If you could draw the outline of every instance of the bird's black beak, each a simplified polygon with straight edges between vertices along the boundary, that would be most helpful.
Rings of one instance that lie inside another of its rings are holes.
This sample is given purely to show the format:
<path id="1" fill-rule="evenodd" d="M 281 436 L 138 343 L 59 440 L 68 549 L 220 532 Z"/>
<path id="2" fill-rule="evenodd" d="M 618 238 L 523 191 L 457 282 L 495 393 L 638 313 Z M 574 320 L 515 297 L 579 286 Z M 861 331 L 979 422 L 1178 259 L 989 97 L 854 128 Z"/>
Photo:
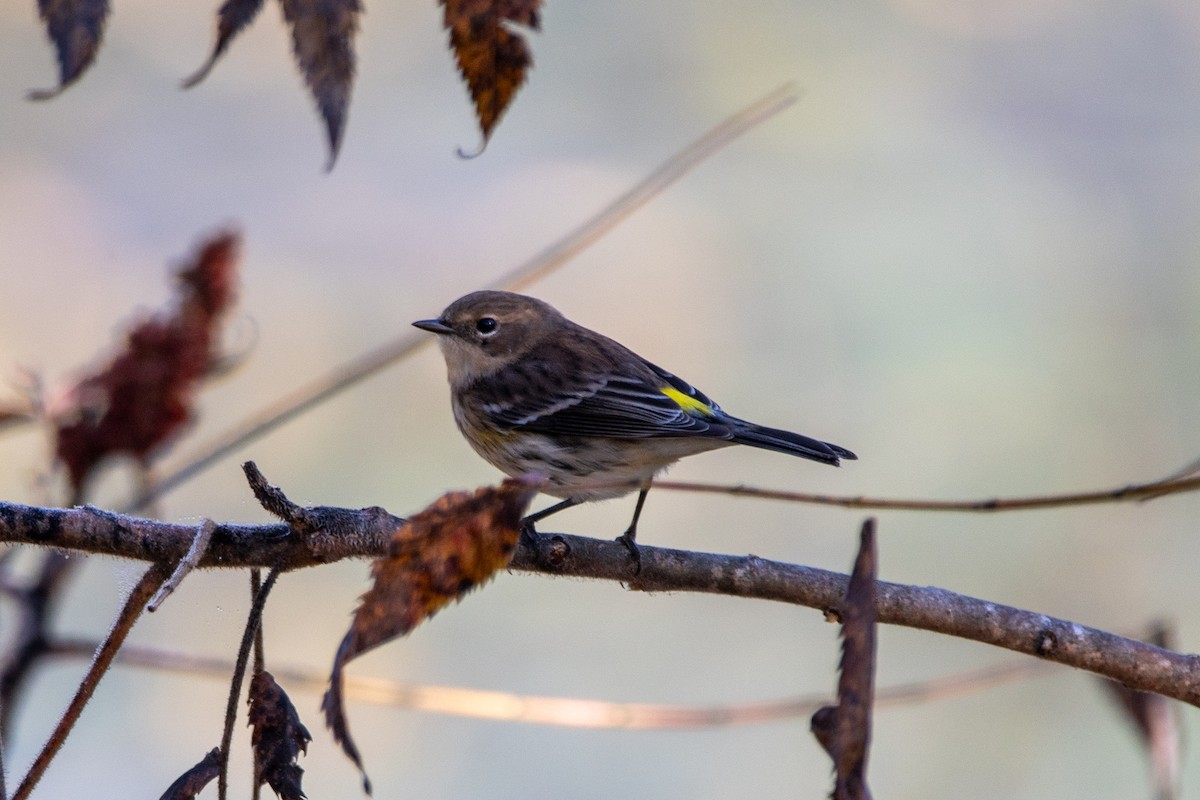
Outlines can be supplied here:
<path id="1" fill-rule="evenodd" d="M 437 319 L 430 319 L 416 321 L 412 323 L 415 327 L 440 335 L 447 335 L 453 333 L 453 329 Z"/>

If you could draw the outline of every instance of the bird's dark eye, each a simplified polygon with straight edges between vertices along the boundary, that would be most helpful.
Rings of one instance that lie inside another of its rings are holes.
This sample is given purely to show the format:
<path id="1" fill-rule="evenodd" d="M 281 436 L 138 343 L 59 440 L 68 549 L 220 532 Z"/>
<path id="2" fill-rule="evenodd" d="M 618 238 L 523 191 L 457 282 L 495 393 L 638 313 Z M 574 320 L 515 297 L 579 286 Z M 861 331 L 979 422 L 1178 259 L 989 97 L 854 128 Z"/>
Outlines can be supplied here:
<path id="1" fill-rule="evenodd" d="M 493 334 L 498 329 L 498 323 L 494 318 L 488 317 L 483 317 L 477 321 L 476 326 L 477 331 L 485 336 Z"/>

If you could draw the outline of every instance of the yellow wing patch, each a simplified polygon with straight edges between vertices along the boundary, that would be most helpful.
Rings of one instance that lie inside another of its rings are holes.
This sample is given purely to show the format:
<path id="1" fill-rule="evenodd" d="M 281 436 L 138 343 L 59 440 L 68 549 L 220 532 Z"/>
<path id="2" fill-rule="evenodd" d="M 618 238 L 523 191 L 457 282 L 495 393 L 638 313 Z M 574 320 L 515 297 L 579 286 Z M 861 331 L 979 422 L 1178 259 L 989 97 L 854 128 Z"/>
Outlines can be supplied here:
<path id="1" fill-rule="evenodd" d="M 708 416 L 714 415 L 713 409 L 707 404 L 672 387 L 668 386 L 660 389 L 660 392 L 676 403 L 681 409 L 690 414 L 698 414 Z"/>

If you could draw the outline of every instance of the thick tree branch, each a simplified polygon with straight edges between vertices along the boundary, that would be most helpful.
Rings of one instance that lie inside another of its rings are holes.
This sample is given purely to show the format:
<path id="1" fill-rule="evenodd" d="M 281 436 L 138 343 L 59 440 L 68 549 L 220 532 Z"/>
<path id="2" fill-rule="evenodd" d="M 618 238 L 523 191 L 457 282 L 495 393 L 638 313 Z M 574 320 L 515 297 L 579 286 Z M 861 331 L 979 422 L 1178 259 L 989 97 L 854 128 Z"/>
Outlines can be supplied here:
<path id="1" fill-rule="evenodd" d="M 375 557 L 383 553 L 392 532 L 404 522 L 378 507 L 354 510 L 330 507 L 307 508 L 319 531 L 312 535 L 298 535 L 284 523 L 260 525 L 217 524 L 212 532 L 211 541 L 198 566 L 202 568 L 225 567 L 274 567 L 289 570 L 356 557 Z M 37 545 L 144 561 L 176 563 L 189 551 L 197 531 L 194 525 L 174 524 L 123 515 L 88 506 L 65 509 L 46 508 L 0 502 L 0 541 Z"/>
<path id="2" fill-rule="evenodd" d="M 1097 673 L 1136 689 L 1158 693 L 1200 706 L 1200 657 L 1180 653 L 1060 619 L 935 588 L 878 582 L 879 622 L 938 632 L 989 644 Z M 623 581 L 632 589 L 646 591 L 694 591 L 787 602 L 836 613 L 847 588 L 848 576 L 821 569 L 771 561 L 754 556 L 730 556 L 640 546 L 643 570 L 635 577 L 631 575 L 627 552 L 617 543 L 556 534 L 540 538 L 532 555 L 522 546 L 513 562 L 513 567 L 549 573 Z"/>
<path id="3" fill-rule="evenodd" d="M 935 588 L 879 582 L 878 593 L 879 621 L 963 637 L 1093 672 L 1140 690 L 1158 693 L 1200 706 L 1200 659 L 1063 620 Z M 641 546 L 642 570 L 636 576 L 626 548 L 611 541 L 566 535 L 543 535 L 532 543 L 522 543 L 511 565 L 515 569 L 623 582 L 632 589 L 646 591 L 691 591 L 787 602 L 835 613 L 846 591 L 847 575 L 750 556 L 723 555 Z M 284 525 L 217 525 L 201 567 L 278 567 L 285 571 L 348 558 L 371 558 L 383 555 L 402 520 L 377 507 L 360 510 L 318 507 L 305 509 L 305 518 L 316 525 L 314 532 L 301 536 Z M 0 541 L 18 542 L 148 561 L 174 563 L 188 551 L 196 528 L 127 517 L 91 508 L 51 509 L 0 503 Z"/>

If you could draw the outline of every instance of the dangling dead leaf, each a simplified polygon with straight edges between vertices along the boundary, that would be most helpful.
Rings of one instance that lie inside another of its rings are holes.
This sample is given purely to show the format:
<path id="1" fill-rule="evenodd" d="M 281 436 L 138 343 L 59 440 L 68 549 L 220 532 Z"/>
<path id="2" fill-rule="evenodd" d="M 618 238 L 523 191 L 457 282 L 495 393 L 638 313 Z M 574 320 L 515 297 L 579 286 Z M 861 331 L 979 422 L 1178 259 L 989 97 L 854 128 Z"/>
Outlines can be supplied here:
<path id="1" fill-rule="evenodd" d="M 299 754 L 304 753 L 312 737 L 301 722 L 294 706 L 287 695 L 268 671 L 261 671 L 254 676 L 249 686 L 249 724 L 253 727 L 252 744 L 260 770 L 259 781 L 267 783 L 282 800 L 302 800 L 305 796 L 301 789 L 302 768 L 296 763 Z"/>
<path id="2" fill-rule="evenodd" d="M 331 169 L 340 149 L 355 68 L 354 37 L 357 31 L 361 6 L 358 0 L 281 0 L 285 19 L 291 28 L 294 54 L 326 125 L 330 154 L 327 169 Z"/>
<path id="3" fill-rule="evenodd" d="M 56 49 L 60 75 L 58 86 L 51 89 L 29 91 L 28 98 L 34 100 L 42 100 L 54 97 L 76 81 L 93 62 L 98 50 L 109 11 L 108 0 L 38 0 L 39 13 L 46 26 L 47 32 Z"/>
<path id="4" fill-rule="evenodd" d="M 514 30 L 514 25 L 537 31 L 540 24 L 538 13 L 542 0 L 439 0 L 444 7 L 444 27 L 450 32 L 450 44 L 473 101 L 485 144 L 491 136 L 492 131 L 525 79 L 533 58 L 524 36 Z"/>
<path id="5" fill-rule="evenodd" d="M 128 333 L 123 351 L 104 367 L 78 381 L 50 413 L 56 430 L 55 458 L 64 465 L 77 496 L 95 467 L 108 456 L 125 453 L 145 463 L 193 418 L 194 393 L 216 360 L 217 324 L 233 302 L 239 237 L 225 232 L 205 244 L 192 263 L 178 273 L 177 299 L 174 310 L 139 321 Z"/>
<path id="6" fill-rule="evenodd" d="M 208 59 L 197 72 L 183 81 L 183 88 L 191 88 L 204 79 L 224 52 L 231 40 L 256 17 L 264 4 L 264 0 L 226 0 L 219 9 L 217 15 L 217 37 L 212 51 Z"/>
<path id="7" fill-rule="evenodd" d="M 330 687 L 322 702 L 327 724 L 344 751 L 363 773 L 365 791 L 371 791 L 358 749 L 351 738 L 344 712 L 342 678 L 344 666 L 352 659 L 392 639 L 405 634 L 453 600 L 458 599 L 508 565 L 516 549 L 520 531 L 520 521 L 530 500 L 539 491 L 540 481 L 533 479 L 507 479 L 498 487 L 484 487 L 473 493 L 453 491 L 410 519 L 395 533 L 388 555 L 375 561 L 372 567 L 373 586 L 363 595 L 349 630 L 338 648 L 330 678 Z"/>
<path id="8" fill-rule="evenodd" d="M 875 519 L 869 519 L 863 524 L 859 551 L 840 612 L 842 624 L 843 648 L 838 686 L 838 705 L 822 707 L 813 716 L 811 726 L 818 741 L 833 759 L 836 777 L 833 800 L 870 800 L 871 795 L 866 782 L 866 767 L 869 748 L 874 687 L 877 609 L 876 604 L 876 578 Z"/>
<path id="9" fill-rule="evenodd" d="M 207 785 L 218 776 L 220 769 L 220 761 L 221 753 L 220 748 L 214 748 L 207 753 L 203 759 L 179 777 L 166 791 L 159 800 L 194 800 Z"/>
<path id="10" fill-rule="evenodd" d="M 1105 678 L 1102 683 L 1125 712 L 1125 718 L 1135 728 L 1150 760 L 1153 797 L 1157 800 L 1174 800 L 1179 794 L 1182 747 L 1182 733 L 1180 729 L 1179 710 L 1175 701 L 1158 694 L 1134 690 Z M 1153 628 L 1147 641 L 1156 646 L 1169 649 L 1173 647 L 1171 631 L 1165 624 L 1160 623 Z"/>

